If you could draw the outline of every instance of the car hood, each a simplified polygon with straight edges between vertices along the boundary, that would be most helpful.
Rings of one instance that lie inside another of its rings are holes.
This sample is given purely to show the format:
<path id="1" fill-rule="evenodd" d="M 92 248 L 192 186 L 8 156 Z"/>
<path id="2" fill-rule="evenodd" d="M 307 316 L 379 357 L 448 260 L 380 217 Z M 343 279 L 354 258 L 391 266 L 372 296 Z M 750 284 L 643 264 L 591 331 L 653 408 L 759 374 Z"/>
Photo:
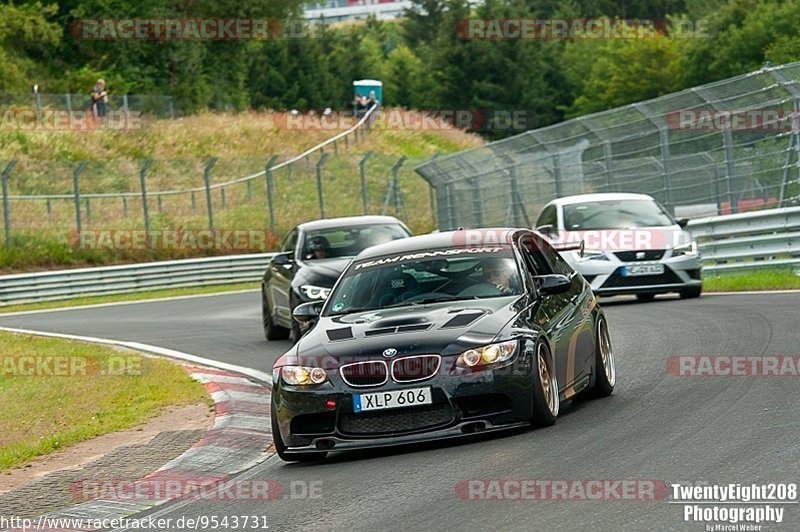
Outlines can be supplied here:
<path id="1" fill-rule="evenodd" d="M 562 231 L 550 240 L 557 245 L 579 244 L 583 240 L 586 250 L 606 251 L 613 252 L 630 250 L 665 249 L 670 249 L 674 247 L 691 241 L 691 235 L 677 224 L 670 226 L 647 227 L 628 229 L 610 229 L 598 230 Z"/>
<path id="2" fill-rule="evenodd" d="M 346 257 L 344 258 L 336 258 L 312 260 L 307 260 L 303 261 L 303 268 L 308 272 L 320 276 L 327 277 L 331 277 L 336 281 L 352 259 L 352 257 Z"/>
<path id="3" fill-rule="evenodd" d="M 395 349 L 397 357 L 412 354 L 436 353 L 445 356 L 458 354 L 469 348 L 490 343 L 511 331 L 512 322 L 528 299 L 523 296 L 491 298 L 410 306 L 321 318 L 318 324 L 291 350 L 277 361 L 275 366 L 294 364 L 327 367 L 337 367 L 341 364 L 368 359 L 382 359 L 384 350 Z"/>

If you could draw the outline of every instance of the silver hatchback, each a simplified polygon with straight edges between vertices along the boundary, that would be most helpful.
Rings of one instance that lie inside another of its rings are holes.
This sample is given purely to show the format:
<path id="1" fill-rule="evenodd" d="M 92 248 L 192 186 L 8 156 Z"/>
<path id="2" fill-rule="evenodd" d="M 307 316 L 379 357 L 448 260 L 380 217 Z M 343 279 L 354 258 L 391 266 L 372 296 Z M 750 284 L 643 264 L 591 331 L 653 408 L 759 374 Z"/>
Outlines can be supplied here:
<path id="1" fill-rule="evenodd" d="M 678 292 L 682 298 L 692 298 L 700 296 L 702 289 L 701 260 L 696 244 L 685 228 L 685 221 L 677 221 L 652 197 L 642 194 L 609 193 L 571 196 L 554 200 L 545 206 L 536 223 L 536 229 L 546 235 L 556 247 L 574 247 L 583 242 L 583 251 L 563 251 L 562 255 L 591 285 L 594 292 L 601 295 L 635 294 L 641 301 L 650 301 L 659 293 Z"/>

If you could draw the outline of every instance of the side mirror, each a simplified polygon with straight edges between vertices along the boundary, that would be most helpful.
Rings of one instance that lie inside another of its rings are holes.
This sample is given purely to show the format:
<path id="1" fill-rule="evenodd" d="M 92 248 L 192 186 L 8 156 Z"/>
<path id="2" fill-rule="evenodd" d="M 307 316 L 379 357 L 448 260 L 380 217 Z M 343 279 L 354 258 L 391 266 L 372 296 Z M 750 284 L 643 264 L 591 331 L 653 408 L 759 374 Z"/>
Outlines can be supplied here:
<path id="1" fill-rule="evenodd" d="M 677 224 L 682 228 L 686 228 L 689 222 L 689 219 L 683 218 L 679 219 L 676 219 Z"/>
<path id="2" fill-rule="evenodd" d="M 543 275 L 535 277 L 541 281 L 539 289 L 542 294 L 549 295 L 557 294 L 566 292 L 570 290 L 572 285 L 572 280 L 567 276 L 556 274 L 549 275 Z"/>
<path id="3" fill-rule="evenodd" d="M 293 318 L 297 321 L 303 323 L 317 319 L 319 316 L 323 302 L 309 302 L 301 304 L 294 308 L 293 313 Z"/>
<path id="4" fill-rule="evenodd" d="M 271 260 L 271 264 L 278 266 L 287 266 L 293 264 L 294 260 L 293 259 L 293 253 L 289 252 L 280 253 L 275 255 Z"/>

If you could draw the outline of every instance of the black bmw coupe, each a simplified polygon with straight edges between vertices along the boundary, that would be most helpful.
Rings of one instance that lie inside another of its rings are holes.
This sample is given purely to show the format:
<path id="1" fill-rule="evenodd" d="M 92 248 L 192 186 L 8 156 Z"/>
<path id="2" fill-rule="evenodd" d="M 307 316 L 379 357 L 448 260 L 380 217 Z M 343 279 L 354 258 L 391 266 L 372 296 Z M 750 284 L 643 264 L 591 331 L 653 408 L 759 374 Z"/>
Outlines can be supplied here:
<path id="1" fill-rule="evenodd" d="M 524 229 L 480 230 L 478 239 L 468 231 L 447 232 L 398 240 L 364 250 L 349 264 L 326 301 L 301 304 L 293 312 L 297 320 L 315 323 L 312 329 L 273 365 L 272 428 L 277 455 L 290 462 L 323 458 L 329 451 L 357 449 L 456 437 L 472 433 L 529 425 L 544 426 L 555 424 L 561 402 L 581 394 L 609 396 L 613 391 L 617 377 L 606 319 L 589 286 L 537 232 Z"/>

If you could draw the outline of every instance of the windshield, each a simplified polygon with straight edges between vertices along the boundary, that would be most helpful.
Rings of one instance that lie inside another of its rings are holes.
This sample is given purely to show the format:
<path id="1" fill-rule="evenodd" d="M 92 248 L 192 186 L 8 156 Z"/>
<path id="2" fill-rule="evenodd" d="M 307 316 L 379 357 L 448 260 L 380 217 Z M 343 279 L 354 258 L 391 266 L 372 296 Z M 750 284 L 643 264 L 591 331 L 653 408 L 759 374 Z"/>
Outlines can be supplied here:
<path id="1" fill-rule="evenodd" d="M 333 258 L 353 257 L 366 248 L 394 240 L 409 237 L 408 232 L 399 224 L 375 224 L 373 225 L 361 225 L 346 227 L 339 227 L 308 231 L 305 233 L 301 256 L 305 260 L 315 260 Z"/>
<path id="2" fill-rule="evenodd" d="M 563 207 L 564 223 L 565 230 L 572 231 L 613 229 L 631 229 L 645 227 L 660 227 L 674 225 L 674 220 L 663 209 L 658 203 L 652 200 L 605 200 L 566 205 Z"/>
<path id="3" fill-rule="evenodd" d="M 522 293 L 519 271 L 511 247 L 498 248 L 432 250 L 359 261 L 352 264 L 344 274 L 341 281 L 331 296 L 327 314 L 336 315 L 368 310 L 374 310 L 444 301 L 452 301 L 518 295 Z"/>

